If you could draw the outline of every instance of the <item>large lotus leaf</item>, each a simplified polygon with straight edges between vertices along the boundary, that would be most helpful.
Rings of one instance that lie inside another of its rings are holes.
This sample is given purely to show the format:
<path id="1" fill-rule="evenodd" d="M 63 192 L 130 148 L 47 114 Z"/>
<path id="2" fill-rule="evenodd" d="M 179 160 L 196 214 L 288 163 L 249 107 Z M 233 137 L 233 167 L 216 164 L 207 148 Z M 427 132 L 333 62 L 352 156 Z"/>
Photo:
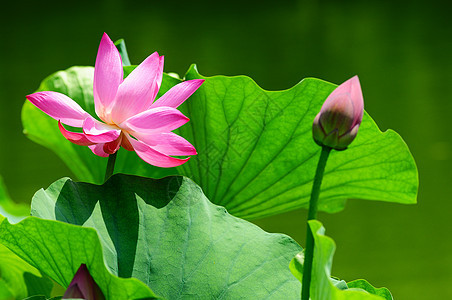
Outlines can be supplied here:
<path id="1" fill-rule="evenodd" d="M 390 292 L 387 288 L 376 288 L 372 286 L 369 282 L 363 279 L 359 279 L 347 283 L 348 288 L 351 289 L 360 289 L 372 294 L 374 294 L 382 297 L 387 300 L 393 300 L 392 296 Z"/>
<path id="2" fill-rule="evenodd" d="M 324 235 L 325 229 L 319 221 L 313 220 L 307 222 L 314 237 L 314 256 L 312 268 L 312 277 L 310 293 L 311 300 L 393 300 L 392 296 L 388 289 L 384 288 L 375 288 L 365 280 L 361 279 L 348 283 L 331 278 L 331 271 L 334 252 L 336 247 L 334 241 L 330 238 Z M 303 263 L 304 257 L 302 251 L 294 257 L 290 264 L 290 268 L 294 276 L 302 283 Z"/>
<path id="3" fill-rule="evenodd" d="M 80 264 L 85 263 L 94 279 L 100 287 L 107 299 L 135 299 L 155 296 L 147 286 L 135 278 L 119 278 L 108 271 L 105 266 L 102 253 L 102 248 L 95 230 L 91 228 L 86 228 L 51 220 L 45 220 L 34 217 L 29 217 L 14 225 L 9 223 L 7 219 L 0 216 L 0 242 L 21 258 L 64 287 L 68 286 Z"/>
<path id="4" fill-rule="evenodd" d="M 48 279 L 42 276 L 39 271 L 20 258 L 0 243 L 0 300 L 13 299 L 22 299 L 28 296 L 40 294 L 49 296 L 54 284 Z M 23 204 L 17 204 L 11 200 L 0 175 L 0 214 L 7 217 L 12 222 L 17 222 L 29 215 L 30 207 Z"/>
<path id="5" fill-rule="evenodd" d="M 49 298 L 45 296 L 39 295 L 34 296 L 28 297 L 22 300 L 61 300 L 62 298 L 62 296 L 60 296 Z M 65 299 L 68 300 L 84 300 L 82 299 Z"/>
<path id="6" fill-rule="evenodd" d="M 0 299 L 3 300 L 11 300 L 15 299 L 14 292 L 10 290 L 10 288 L 7 283 L 3 280 L 0 280 Z M 23 291 L 20 292 L 23 293 Z M 46 298 L 45 296 L 44 298 Z M 23 300 L 23 297 L 22 298 Z"/>
<path id="7" fill-rule="evenodd" d="M 265 299 L 294 299 L 299 295 L 300 283 L 291 275 L 288 265 L 293 256 L 300 251 L 300 246 L 290 237 L 280 234 L 269 234 L 253 224 L 228 214 L 224 208 L 213 204 L 205 197 L 200 187 L 188 178 L 179 176 L 163 178 L 159 180 L 120 174 L 116 174 L 101 186 L 85 183 L 78 183 L 66 178 L 53 183 L 47 190 L 41 190 L 36 193 L 32 202 L 32 214 L 42 218 L 58 220 L 96 229 L 100 236 L 106 264 L 113 273 L 123 277 L 131 276 L 139 279 L 151 287 L 154 292 L 168 299 Z"/>
<path id="8" fill-rule="evenodd" d="M 45 296 L 35 295 L 37 296 L 33 296 L 25 298 L 24 300 L 61 300 L 62 298 L 62 296 L 53 297 L 49 298 Z M 76 299 L 72 299 L 64 298 L 67 300 L 85 300 L 80 298 Z M 142 300 L 144 300 L 143 298 Z"/>
<path id="9" fill-rule="evenodd" d="M 199 154 L 177 169 L 159 169 L 145 164 L 133 153 L 121 150 L 116 172 L 159 178 L 166 174 L 173 174 L 178 170 L 180 174 L 190 177 L 202 187 L 207 197 L 217 204 L 225 206 L 232 214 L 245 218 L 257 218 L 308 206 L 310 192 L 320 149 L 313 141 L 311 131 L 312 122 L 323 102 L 336 85 L 318 79 L 308 78 L 286 91 L 264 91 L 250 78 L 245 76 L 229 77 L 223 76 L 203 77 L 192 66 L 185 79 L 203 78 L 207 81 L 179 108 L 192 120 L 176 131 L 195 145 Z M 355 198 L 403 203 L 416 203 L 418 181 L 416 165 L 404 141 L 393 131 L 381 132 L 366 112 L 358 136 L 346 152 L 332 151 L 326 169 L 319 206 L 320 210 L 334 212 L 343 208 L 346 199 Z M 106 159 L 96 157 L 85 147 L 72 145 L 62 137 L 54 120 L 48 117 L 29 103 L 25 103 L 22 116 L 25 130 L 30 138 L 54 150 L 69 166 L 79 179 L 90 182 L 102 182 Z M 92 113 L 92 68 L 84 67 L 58 72 L 43 81 L 40 90 L 55 90 L 67 94 Z M 162 92 L 178 82 L 176 78 L 164 75 Z M 134 67 L 127 67 L 125 71 L 129 71 Z"/>
<path id="10" fill-rule="evenodd" d="M 201 185 L 206 195 L 216 203 L 223 205 L 233 214 L 245 218 L 255 218 L 308 206 L 312 183 L 321 148 L 312 139 L 312 123 L 323 102 L 336 85 L 318 79 L 308 78 L 286 91 L 264 91 L 250 78 L 245 76 L 229 77 L 222 76 L 202 77 L 193 66 L 186 75 L 187 79 L 202 78 L 207 79 L 197 93 L 185 103 L 182 109 L 192 120 L 178 131 L 195 144 L 199 154 L 182 167 L 182 174 L 188 174 Z M 404 141 L 393 131 L 381 132 L 369 115 L 365 113 L 357 138 L 345 152 L 332 151 L 326 168 L 319 205 L 319 209 L 330 212 L 338 211 L 343 207 L 345 198 L 355 198 L 415 204 L 418 184 L 416 165 Z"/>
<path id="11" fill-rule="evenodd" d="M 50 293 L 53 287 L 53 283 L 48 279 L 42 276 L 40 272 L 8 249 L 4 245 L 0 244 L 0 300 L 19 299 L 23 299 L 28 296 L 37 295 L 43 295 L 50 296 Z"/>

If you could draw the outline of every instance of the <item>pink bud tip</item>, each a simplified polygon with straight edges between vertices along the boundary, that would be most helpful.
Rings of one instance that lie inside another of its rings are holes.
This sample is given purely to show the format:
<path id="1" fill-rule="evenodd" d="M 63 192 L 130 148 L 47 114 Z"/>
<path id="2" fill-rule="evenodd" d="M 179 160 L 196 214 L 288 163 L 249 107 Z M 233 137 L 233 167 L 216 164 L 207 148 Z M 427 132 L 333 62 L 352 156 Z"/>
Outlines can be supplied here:
<path id="1" fill-rule="evenodd" d="M 342 150 L 346 149 L 356 136 L 363 117 L 364 105 L 362 93 L 358 76 L 354 76 L 336 88 L 326 99 L 319 113 L 315 118 L 313 124 L 313 137 L 316 143 L 321 146 L 327 146 L 337 150 Z"/>
<path id="2" fill-rule="evenodd" d="M 70 299 L 77 298 L 89 300 L 106 300 L 102 292 L 90 274 L 85 264 L 81 264 L 79 268 L 74 276 L 62 299 Z"/>

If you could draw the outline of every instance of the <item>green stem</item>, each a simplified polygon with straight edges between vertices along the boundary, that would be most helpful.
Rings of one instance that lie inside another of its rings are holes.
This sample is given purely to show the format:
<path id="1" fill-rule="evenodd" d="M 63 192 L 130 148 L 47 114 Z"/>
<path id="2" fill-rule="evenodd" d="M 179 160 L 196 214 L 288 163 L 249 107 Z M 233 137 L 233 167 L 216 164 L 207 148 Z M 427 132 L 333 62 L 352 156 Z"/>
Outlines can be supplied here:
<path id="1" fill-rule="evenodd" d="M 332 148 L 325 146 L 323 146 L 317 167 L 312 189 L 310 202 L 309 206 L 308 217 L 308 221 L 316 219 L 317 215 L 318 205 L 318 200 L 320 192 L 320 189 L 327 160 L 330 152 Z M 310 289 L 312 269 L 313 256 L 314 252 L 314 240 L 312 232 L 310 229 L 309 224 L 307 225 L 306 243 L 303 268 L 302 288 L 301 299 L 304 300 L 309 300 L 310 294 Z"/>
<path id="2" fill-rule="evenodd" d="M 113 153 L 115 154 L 110 154 L 108 158 L 108 161 L 105 176 L 104 182 L 108 180 L 112 175 L 114 171 L 114 168 L 117 155 L 117 152 Z"/>

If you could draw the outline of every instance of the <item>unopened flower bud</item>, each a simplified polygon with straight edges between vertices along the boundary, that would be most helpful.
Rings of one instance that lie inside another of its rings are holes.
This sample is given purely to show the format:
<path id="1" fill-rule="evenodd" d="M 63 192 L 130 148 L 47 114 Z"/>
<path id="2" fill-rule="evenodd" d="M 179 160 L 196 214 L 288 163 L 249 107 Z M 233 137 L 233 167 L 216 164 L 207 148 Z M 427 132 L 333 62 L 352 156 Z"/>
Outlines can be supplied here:
<path id="1" fill-rule="evenodd" d="M 362 120 L 364 107 L 363 98 L 358 76 L 354 76 L 336 88 L 326 99 L 319 113 L 315 118 L 313 124 L 313 138 L 318 145 L 330 147 L 336 150 L 342 150 L 346 149 L 356 136 Z"/>
<path id="2" fill-rule="evenodd" d="M 62 299 L 68 299 L 77 298 L 89 300 L 106 300 L 102 292 L 90 274 L 85 264 L 81 264 L 81 265 L 74 276 Z"/>

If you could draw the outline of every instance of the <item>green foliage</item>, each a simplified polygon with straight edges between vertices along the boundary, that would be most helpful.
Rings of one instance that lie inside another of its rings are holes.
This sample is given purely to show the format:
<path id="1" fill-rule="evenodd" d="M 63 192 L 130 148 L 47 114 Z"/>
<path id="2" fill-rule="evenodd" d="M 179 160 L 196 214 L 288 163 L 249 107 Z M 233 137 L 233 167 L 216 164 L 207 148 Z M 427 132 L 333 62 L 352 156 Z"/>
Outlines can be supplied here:
<path id="1" fill-rule="evenodd" d="M 61 296 L 57 297 L 48 298 L 48 297 L 40 295 L 35 295 L 37 296 L 33 296 L 25 298 L 24 300 L 60 300 L 62 298 Z M 66 299 L 69 300 L 84 300 L 82 299 Z"/>
<path id="2" fill-rule="evenodd" d="M 321 80 L 308 78 L 288 90 L 272 92 L 262 90 L 253 80 L 246 76 L 228 77 L 222 76 L 202 77 L 193 66 L 186 75 L 186 79 L 202 78 L 207 79 L 200 89 L 181 108 L 192 120 L 178 131 L 195 144 L 199 154 L 182 167 L 184 175 L 189 175 L 202 186 L 207 196 L 215 202 L 225 206 L 232 214 L 246 218 L 255 218 L 308 206 L 311 188 L 320 149 L 312 139 L 312 123 L 324 100 L 336 86 Z M 345 152 L 332 151 L 323 180 L 319 209 L 330 212 L 338 211 L 343 207 L 345 198 L 355 198 L 406 203 L 415 203 L 418 183 L 415 163 L 406 145 L 397 133 L 390 131 L 382 133 L 366 112 L 357 138 Z"/>
<path id="3" fill-rule="evenodd" d="M 179 108 L 192 120 L 177 131 L 194 144 L 199 154 L 177 169 L 159 169 L 146 164 L 133 153 L 121 150 L 118 156 L 116 172 L 156 178 L 179 173 L 191 178 L 202 187 L 207 197 L 217 204 L 224 206 L 234 215 L 249 219 L 271 215 L 299 208 L 307 208 L 311 186 L 320 149 L 313 141 L 311 130 L 313 120 L 327 96 L 336 86 L 321 80 L 310 78 L 304 80 L 290 89 L 282 91 L 264 91 L 251 78 L 244 76 L 230 77 L 222 76 L 202 77 L 193 66 L 186 75 L 186 79 L 205 78 L 205 83 Z M 342 210 L 346 199 L 351 198 L 407 203 L 416 203 L 418 181 L 416 165 L 407 147 L 398 134 L 390 130 L 382 133 L 366 112 L 358 136 L 346 152 L 332 151 L 326 170 L 318 209 L 329 212 Z M 33 140 L 55 151 L 67 164 L 80 180 L 96 183 L 102 182 L 106 159 L 97 157 L 86 147 L 74 145 L 64 139 L 57 128 L 58 123 L 27 102 L 23 106 L 22 118 L 25 132 Z M 74 67 L 50 76 L 43 81 L 38 90 L 54 90 L 68 95 L 94 116 L 92 92 L 93 67 Z M 180 81 L 165 74 L 159 95 Z M 125 75 L 132 70 L 132 66 L 125 68 Z"/>
<path id="4" fill-rule="evenodd" d="M 347 284 L 348 288 L 353 289 L 360 289 L 368 292 L 369 293 L 377 295 L 383 297 L 384 299 L 391 300 L 393 299 L 391 294 L 389 290 L 386 288 L 377 288 L 373 287 L 370 283 L 363 279 L 358 279 L 360 280 L 355 280 L 348 283 Z"/>
<path id="5" fill-rule="evenodd" d="M 21 299 L 31 295 L 43 295 L 50 296 L 50 291 L 52 290 L 53 284 L 50 280 L 42 276 L 40 272 L 29 264 L 20 258 L 0 243 L 0 300 Z M 17 222 L 29 215 L 30 208 L 24 205 L 15 203 L 11 200 L 1 177 L 0 178 L 0 213 L 12 221 Z"/>
<path id="6" fill-rule="evenodd" d="M 324 235 L 325 230 L 320 221 L 312 220 L 308 222 L 314 238 L 314 256 L 312 270 L 312 277 L 310 295 L 312 300 L 378 300 L 392 300 L 392 294 L 385 288 L 375 288 L 366 281 L 362 279 L 347 283 L 337 280 L 331 278 L 331 271 L 334 252 L 336 247 L 334 241 L 330 238 Z M 303 273 L 303 261 L 304 259 L 303 252 L 299 252 L 290 263 L 290 269 L 293 275 L 301 282 Z"/>
<path id="7" fill-rule="evenodd" d="M 48 279 L 42 276 L 39 271 L 20 258 L 4 246 L 0 244 L 0 300 L 13 299 L 22 299 L 31 295 L 43 295 L 50 296 L 50 293 L 53 287 L 53 283 Z"/>
<path id="8" fill-rule="evenodd" d="M 118 50 L 121 56 L 123 66 L 130 66 L 131 64 L 128 55 L 124 39 L 120 39 L 114 42 L 114 43 Z"/>
<path id="9" fill-rule="evenodd" d="M 12 221 L 15 222 L 19 221 L 29 214 L 30 210 L 29 206 L 22 204 L 18 204 L 13 201 L 9 196 L 5 185 L 1 176 L 0 177 L 0 214 L 7 217 Z"/>
<path id="10" fill-rule="evenodd" d="M 10 224 L 6 218 L 0 221 L 0 243 L 4 245 L 27 262 L 64 287 L 68 286 L 81 263 L 85 263 L 94 279 L 108 299 L 129 299 L 149 297 L 155 296 L 146 285 L 134 278 L 119 278 L 111 274 L 105 267 L 102 255 L 101 245 L 96 231 L 91 228 L 87 228 L 50 220 L 45 220 L 34 217 L 29 217 L 16 224 Z"/>
<path id="11" fill-rule="evenodd" d="M 135 277 L 147 284 L 155 293 L 168 299 L 190 298 L 195 296 L 200 299 L 236 299 L 240 298 L 253 299 L 294 299 L 299 294 L 300 284 L 291 274 L 287 267 L 292 257 L 302 249 L 295 241 L 284 235 L 267 233 L 253 224 L 228 214 L 224 208 L 212 204 L 203 194 L 201 188 L 188 178 L 177 176 L 158 180 L 126 175 L 118 174 L 111 177 L 105 184 L 100 186 L 86 183 L 77 183 L 67 179 L 62 179 L 54 183 L 46 190 L 40 190 L 32 200 L 32 214 L 45 219 L 58 220 L 73 224 L 95 228 L 100 237 L 106 265 L 111 272 L 122 277 Z M 73 227 L 83 231 L 88 228 Z"/>

